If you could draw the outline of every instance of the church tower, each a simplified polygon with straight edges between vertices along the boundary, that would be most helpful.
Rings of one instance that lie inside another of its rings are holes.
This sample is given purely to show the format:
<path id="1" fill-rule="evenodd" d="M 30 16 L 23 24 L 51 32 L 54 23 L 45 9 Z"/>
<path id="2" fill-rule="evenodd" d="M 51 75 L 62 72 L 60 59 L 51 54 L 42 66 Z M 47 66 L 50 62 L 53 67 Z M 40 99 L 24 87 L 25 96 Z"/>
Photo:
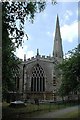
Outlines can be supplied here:
<path id="1" fill-rule="evenodd" d="M 56 28 L 55 31 L 54 44 L 53 56 L 60 62 L 62 61 L 63 57 L 63 52 L 62 45 L 62 41 L 60 32 L 59 19 L 57 14 Z"/>

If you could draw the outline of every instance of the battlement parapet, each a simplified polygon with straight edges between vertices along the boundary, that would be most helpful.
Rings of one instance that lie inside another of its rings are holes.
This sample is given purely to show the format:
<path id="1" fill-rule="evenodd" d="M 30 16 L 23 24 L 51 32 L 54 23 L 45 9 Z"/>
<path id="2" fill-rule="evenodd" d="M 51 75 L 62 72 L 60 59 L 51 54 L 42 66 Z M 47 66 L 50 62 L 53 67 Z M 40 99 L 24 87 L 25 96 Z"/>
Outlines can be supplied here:
<path id="1" fill-rule="evenodd" d="M 26 59 L 29 61 L 30 59 L 31 58 Z"/>
<path id="2" fill-rule="evenodd" d="M 47 56 L 47 58 L 52 58 L 49 56 Z"/>
<path id="3" fill-rule="evenodd" d="M 53 60 L 54 58 L 54 57 L 42 55 L 43 56 L 40 55 L 36 56 L 38 55 L 34 56 L 30 58 L 27 59 L 26 62 L 32 61 L 37 59 L 46 60 Z"/>
<path id="4" fill-rule="evenodd" d="M 42 55 L 42 58 L 45 58 L 45 55 Z"/>

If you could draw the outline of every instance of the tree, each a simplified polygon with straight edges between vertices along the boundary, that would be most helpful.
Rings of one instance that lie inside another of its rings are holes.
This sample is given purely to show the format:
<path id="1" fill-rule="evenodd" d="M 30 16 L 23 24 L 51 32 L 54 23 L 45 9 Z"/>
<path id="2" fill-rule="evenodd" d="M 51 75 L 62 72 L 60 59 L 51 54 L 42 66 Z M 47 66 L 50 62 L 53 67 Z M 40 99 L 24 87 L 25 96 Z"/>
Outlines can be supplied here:
<path id="1" fill-rule="evenodd" d="M 14 53 L 19 46 L 22 46 L 23 40 L 24 35 L 26 35 L 27 39 L 28 39 L 27 33 L 24 32 L 24 26 L 25 20 L 28 20 L 33 23 L 34 18 L 36 13 L 42 12 L 45 8 L 46 7 L 46 3 L 45 1 L 41 2 L 40 1 L 38 2 L 35 0 L 35 2 L 33 2 L 30 0 L 27 1 L 29 2 L 2 2 L 2 27 L 3 25 L 2 30 L 2 61 L 3 59 L 2 67 L 2 71 L 3 77 L 2 75 L 3 91 L 3 98 L 5 98 L 6 93 L 10 91 L 14 91 L 15 89 L 15 80 L 14 82 L 15 77 L 19 72 L 19 64 L 20 62 L 19 57 L 18 59 Z M 17 28 L 17 22 L 19 22 L 19 26 Z M 54 0 L 53 1 L 54 3 Z"/>
<path id="2" fill-rule="evenodd" d="M 80 58 L 80 44 L 77 46 L 78 47 L 68 52 L 68 55 L 69 57 L 63 60 L 62 64 L 59 65 L 60 70 L 61 68 L 62 74 L 62 82 L 59 90 L 59 94 L 62 96 L 64 96 L 69 95 L 72 91 L 72 93 L 76 91 L 79 91 L 80 93 L 80 68 L 79 70 L 80 66 L 80 60 L 79 62 Z"/>

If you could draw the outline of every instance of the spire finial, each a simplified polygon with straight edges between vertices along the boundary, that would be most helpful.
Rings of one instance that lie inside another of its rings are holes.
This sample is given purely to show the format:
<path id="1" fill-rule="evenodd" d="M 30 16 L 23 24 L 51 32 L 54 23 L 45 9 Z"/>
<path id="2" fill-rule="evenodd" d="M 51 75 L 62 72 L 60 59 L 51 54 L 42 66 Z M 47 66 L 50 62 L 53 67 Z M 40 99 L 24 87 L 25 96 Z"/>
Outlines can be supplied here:
<path id="1" fill-rule="evenodd" d="M 58 15 L 57 13 L 57 17 L 58 19 Z"/>
<path id="2" fill-rule="evenodd" d="M 39 49 L 37 49 L 37 57 L 39 54 Z"/>
<path id="3" fill-rule="evenodd" d="M 56 27 L 58 26 L 59 28 L 59 18 L 57 13 L 57 16 Z"/>

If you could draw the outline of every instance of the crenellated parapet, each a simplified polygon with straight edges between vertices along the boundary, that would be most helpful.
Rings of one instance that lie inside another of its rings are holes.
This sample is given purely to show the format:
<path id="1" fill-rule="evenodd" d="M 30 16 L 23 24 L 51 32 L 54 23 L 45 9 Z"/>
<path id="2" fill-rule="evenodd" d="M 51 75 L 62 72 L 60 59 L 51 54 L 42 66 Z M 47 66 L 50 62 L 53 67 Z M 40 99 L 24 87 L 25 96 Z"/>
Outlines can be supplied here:
<path id="1" fill-rule="evenodd" d="M 33 62 L 34 61 L 40 61 L 51 62 L 55 62 L 55 58 L 53 56 L 49 56 L 41 55 L 43 56 L 39 55 L 35 55 L 37 56 L 30 57 L 32 58 L 24 59 L 23 63 L 27 63 L 25 64 Z"/>

